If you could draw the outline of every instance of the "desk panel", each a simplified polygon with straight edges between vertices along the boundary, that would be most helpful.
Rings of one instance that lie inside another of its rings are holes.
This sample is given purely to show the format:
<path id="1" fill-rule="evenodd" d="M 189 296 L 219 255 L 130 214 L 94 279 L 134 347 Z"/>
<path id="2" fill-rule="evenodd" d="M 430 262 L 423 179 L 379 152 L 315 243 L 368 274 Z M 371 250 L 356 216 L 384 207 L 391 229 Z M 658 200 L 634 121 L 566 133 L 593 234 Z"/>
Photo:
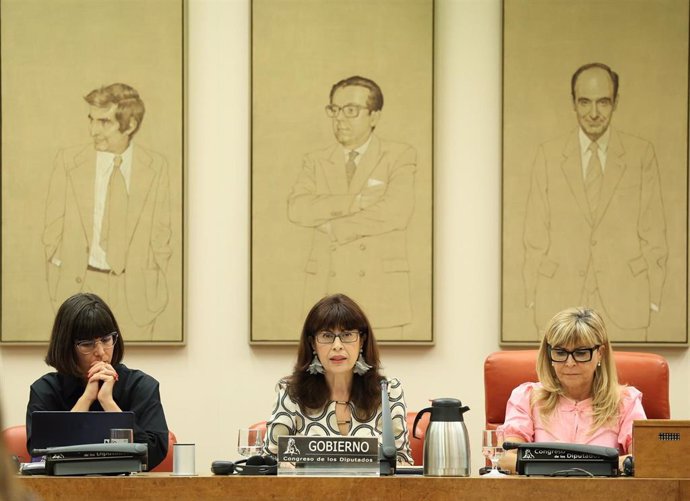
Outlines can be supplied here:
<path id="1" fill-rule="evenodd" d="M 518 499 L 563 499 L 597 501 L 625 500 L 630 501 L 690 501 L 690 479 L 574 478 L 510 477 L 505 479 L 405 477 L 367 478 L 333 478 L 218 476 L 174 477 L 167 474 L 142 474 L 130 477 L 21 477 L 21 483 L 38 494 L 45 501 L 61 501 L 74 500 L 103 501 L 135 500 L 148 501 L 186 501 L 196 499 L 211 501 L 232 499 L 256 501 L 269 500 L 284 501 L 317 499 L 327 501 L 377 501 L 408 500 L 438 501 L 453 499 L 469 500 L 514 501 Z"/>

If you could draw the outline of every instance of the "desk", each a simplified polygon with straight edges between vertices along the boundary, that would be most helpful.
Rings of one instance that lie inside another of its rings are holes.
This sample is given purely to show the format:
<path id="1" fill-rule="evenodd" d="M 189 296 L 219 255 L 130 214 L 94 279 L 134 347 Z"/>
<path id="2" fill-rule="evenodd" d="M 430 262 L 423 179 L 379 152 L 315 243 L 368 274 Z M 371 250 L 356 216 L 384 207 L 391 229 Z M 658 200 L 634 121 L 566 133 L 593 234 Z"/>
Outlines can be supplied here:
<path id="1" fill-rule="evenodd" d="M 455 499 L 501 501 L 563 499 L 595 501 L 690 501 L 690 479 L 581 478 L 508 477 L 504 479 L 411 477 L 405 476 L 377 478 L 361 477 L 334 478 L 219 476 L 176 477 L 161 473 L 125 477 L 20 477 L 21 484 L 37 493 L 45 501 L 60 501 L 75 500 L 98 501 L 140 500 L 145 501 L 187 501 L 196 499 L 210 501 L 233 499 L 256 501 L 265 500 L 288 501 L 295 500 L 372 501 L 419 500 L 430 501 Z"/>

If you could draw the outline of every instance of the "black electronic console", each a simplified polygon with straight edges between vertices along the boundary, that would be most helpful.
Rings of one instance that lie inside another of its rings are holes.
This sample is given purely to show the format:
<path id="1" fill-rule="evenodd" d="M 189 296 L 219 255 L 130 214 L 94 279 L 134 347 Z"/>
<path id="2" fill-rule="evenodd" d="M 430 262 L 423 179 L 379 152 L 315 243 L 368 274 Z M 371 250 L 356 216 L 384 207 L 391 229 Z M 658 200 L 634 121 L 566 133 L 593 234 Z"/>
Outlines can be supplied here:
<path id="1" fill-rule="evenodd" d="M 50 475 L 60 476 L 81 475 L 107 475 L 126 474 L 146 470 L 147 452 L 147 445 L 139 443 L 96 443 L 70 446 L 53 447 L 42 449 L 34 449 L 31 453 L 35 456 L 45 456 L 45 474 Z"/>
<path id="2" fill-rule="evenodd" d="M 598 476 L 611 477 L 619 475 L 618 451 L 614 448 L 601 446 L 548 442 L 520 443 L 504 442 L 504 450 L 517 449 L 517 460 L 516 469 L 518 474 L 528 476 L 532 475 L 551 476 Z"/>

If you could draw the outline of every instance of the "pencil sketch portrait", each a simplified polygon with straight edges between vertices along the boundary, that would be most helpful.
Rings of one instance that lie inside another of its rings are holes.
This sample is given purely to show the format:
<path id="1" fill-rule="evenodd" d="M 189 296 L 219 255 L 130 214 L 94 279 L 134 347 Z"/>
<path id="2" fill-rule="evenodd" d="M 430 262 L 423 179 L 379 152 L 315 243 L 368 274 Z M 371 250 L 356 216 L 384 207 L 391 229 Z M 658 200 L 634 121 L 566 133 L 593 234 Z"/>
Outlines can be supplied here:
<path id="1" fill-rule="evenodd" d="M 527 307 L 534 310 L 535 326 L 542 331 L 554 313 L 574 304 L 592 307 L 602 313 L 611 339 L 645 340 L 651 316 L 661 308 L 667 256 L 666 227 L 658 166 L 653 146 L 645 140 L 617 129 L 613 124 L 618 101 L 619 75 L 607 65 L 596 62 L 583 65 L 574 72 L 571 81 L 571 96 L 578 127 L 563 137 L 541 144 L 534 164 L 524 226 L 524 276 Z"/>
<path id="2" fill-rule="evenodd" d="M 2 97 L 0 129 L 2 138 L 1 159 L 2 258 L 0 342 L 18 344 L 48 342 L 56 311 L 66 298 L 78 292 L 94 292 L 106 301 L 117 316 L 122 338 L 133 344 L 184 344 L 184 224 L 184 0 L 153 2 L 146 0 L 35 0 L 0 0 Z"/>
<path id="3" fill-rule="evenodd" d="M 619 0 L 604 0 L 594 3 L 583 0 L 505 0 L 504 11 L 502 282 L 502 318 L 501 341 L 505 344 L 530 344 L 538 341 L 552 316 L 567 307 L 590 306 L 601 314 L 612 342 L 620 345 L 687 345 L 688 223 L 688 3 L 681 0 L 630 3 Z M 639 19 L 649 20 L 640 32 Z"/>
<path id="4" fill-rule="evenodd" d="M 252 147 L 251 343 L 295 343 L 307 311 L 326 294 L 345 293 L 357 301 L 367 313 L 378 341 L 403 344 L 432 344 L 433 165 L 433 1 L 395 2 L 375 0 L 366 3 L 366 16 L 351 3 L 314 0 L 252 0 Z"/>
<path id="5" fill-rule="evenodd" d="M 375 134 L 376 125 L 383 111 L 384 97 L 381 89 L 373 80 L 359 76 L 353 76 L 335 83 L 330 90 L 330 103 L 324 107 L 337 143 L 305 155 L 301 172 L 288 199 L 288 216 L 293 223 L 313 229 L 312 246 L 305 268 L 306 277 L 304 306 L 307 310 L 323 296 L 336 292 L 348 294 L 368 305 L 368 314 L 377 333 L 398 330 L 395 336 L 401 337 L 403 327 L 411 322 L 412 312 L 410 297 L 409 270 L 406 229 L 414 209 L 414 178 L 416 167 L 416 150 L 409 145 L 385 140 Z"/>
<path id="6" fill-rule="evenodd" d="M 134 139 L 144 120 L 145 105 L 138 92 L 127 84 L 115 83 L 91 91 L 83 98 L 88 106 L 88 121 L 92 143 L 60 150 L 56 157 L 46 203 L 45 229 L 43 234 L 49 295 L 56 311 L 65 299 L 77 292 L 87 291 L 97 294 L 109 304 L 126 336 L 136 339 L 150 339 L 156 318 L 167 307 L 168 297 L 166 271 L 171 254 L 170 197 L 167 161 L 162 155 L 135 143 Z"/>

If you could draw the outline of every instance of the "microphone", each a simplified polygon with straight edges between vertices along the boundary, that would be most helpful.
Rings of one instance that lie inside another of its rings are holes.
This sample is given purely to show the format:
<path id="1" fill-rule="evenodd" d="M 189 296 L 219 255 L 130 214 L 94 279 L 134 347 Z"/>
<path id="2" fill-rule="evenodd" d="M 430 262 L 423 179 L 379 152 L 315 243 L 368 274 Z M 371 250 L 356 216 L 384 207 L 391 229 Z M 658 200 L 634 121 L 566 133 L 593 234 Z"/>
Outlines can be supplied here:
<path id="1" fill-rule="evenodd" d="M 517 449 L 521 444 L 522 443 L 508 442 L 504 442 L 503 445 L 503 449 L 506 450 L 510 450 Z"/>
<path id="2" fill-rule="evenodd" d="M 393 433 L 393 425 L 388 394 L 388 381 L 384 378 L 380 381 L 381 389 L 382 423 L 382 442 L 379 449 L 380 475 L 395 475 L 397 462 L 396 457 L 396 448 Z"/>

